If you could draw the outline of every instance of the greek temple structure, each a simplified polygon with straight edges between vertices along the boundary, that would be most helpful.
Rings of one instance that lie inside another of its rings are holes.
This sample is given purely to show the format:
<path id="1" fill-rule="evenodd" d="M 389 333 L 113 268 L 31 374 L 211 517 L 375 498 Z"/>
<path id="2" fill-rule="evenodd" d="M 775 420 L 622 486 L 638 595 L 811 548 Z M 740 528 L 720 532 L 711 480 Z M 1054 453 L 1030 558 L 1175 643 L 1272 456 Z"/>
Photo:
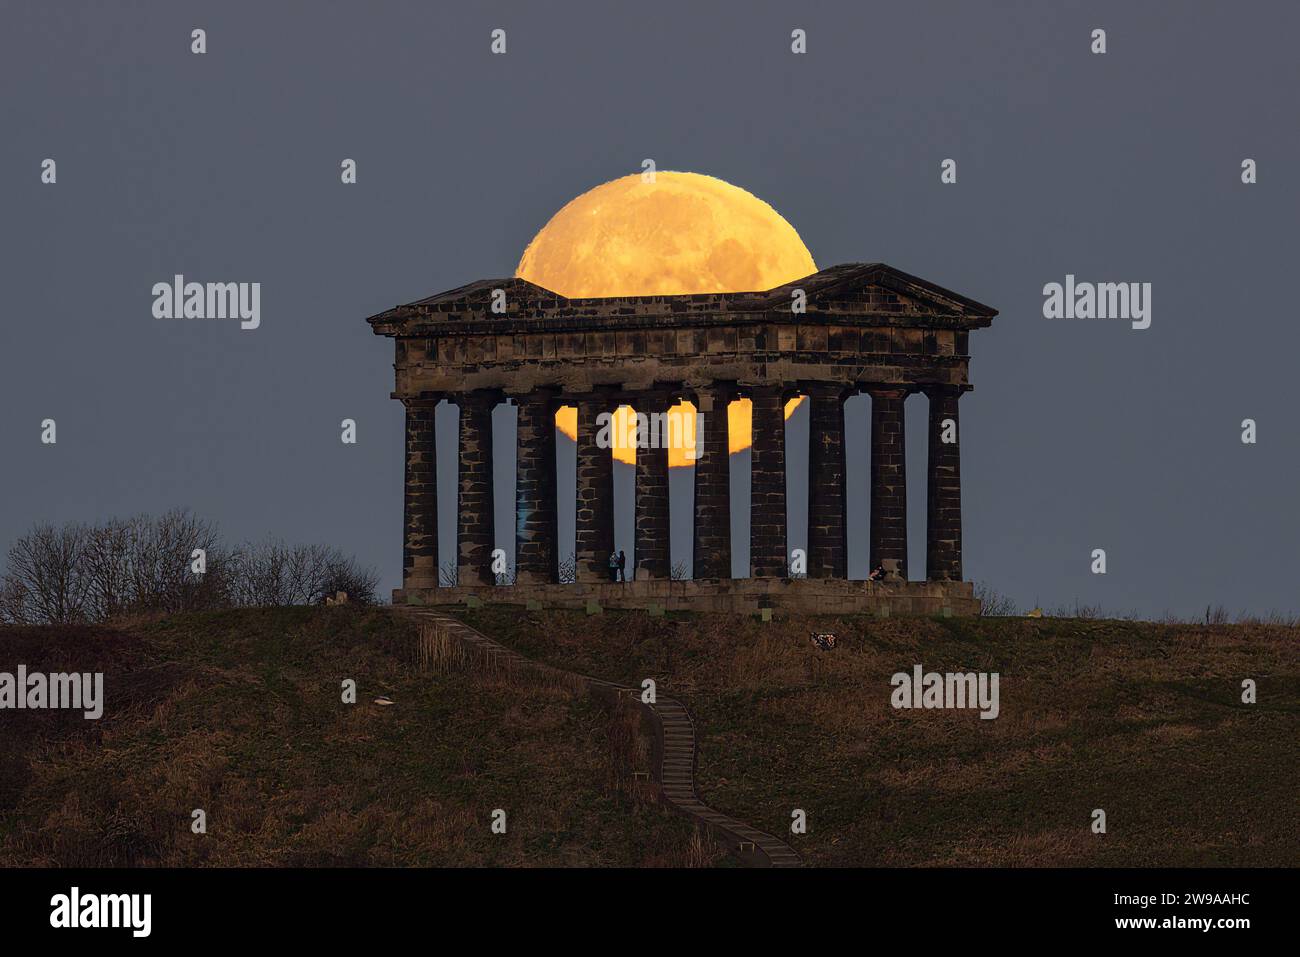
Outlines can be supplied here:
<path id="1" fill-rule="evenodd" d="M 525 602 L 568 607 L 641 607 L 653 610 L 870 612 L 883 615 L 978 613 L 979 604 L 962 574 L 959 402 L 969 385 L 969 333 L 990 325 L 996 310 L 882 263 L 839 265 L 776 288 L 754 292 L 568 299 L 518 278 L 480 281 L 385 311 L 367 319 L 375 333 L 395 339 L 395 398 L 403 403 L 406 417 L 403 576 L 394 603 Z M 668 452 L 652 448 L 636 449 L 635 563 L 627 584 L 609 582 L 607 559 L 614 546 L 613 456 L 597 442 L 597 417 L 625 405 L 643 414 L 659 413 L 684 400 L 701 413 L 695 470 L 693 577 L 681 582 L 670 575 Z M 517 406 L 515 572 L 512 584 L 499 584 L 493 569 L 493 545 L 506 537 L 493 527 L 492 409 L 506 400 Z M 785 402 L 796 395 L 810 401 L 809 496 L 806 577 L 792 576 L 786 524 Z M 928 396 L 927 519 L 925 581 L 909 581 L 903 401 L 914 392 Z M 739 397 L 752 402 L 750 577 L 733 579 L 727 407 Z M 435 406 L 444 399 L 460 406 L 455 585 L 440 588 Z M 561 406 L 576 408 L 576 581 L 561 581 L 558 539 L 555 416 Z M 846 489 L 844 400 L 860 391 L 871 395 L 870 489 Z M 870 565 L 888 571 L 883 583 L 848 580 L 846 497 L 857 494 L 870 499 Z"/>

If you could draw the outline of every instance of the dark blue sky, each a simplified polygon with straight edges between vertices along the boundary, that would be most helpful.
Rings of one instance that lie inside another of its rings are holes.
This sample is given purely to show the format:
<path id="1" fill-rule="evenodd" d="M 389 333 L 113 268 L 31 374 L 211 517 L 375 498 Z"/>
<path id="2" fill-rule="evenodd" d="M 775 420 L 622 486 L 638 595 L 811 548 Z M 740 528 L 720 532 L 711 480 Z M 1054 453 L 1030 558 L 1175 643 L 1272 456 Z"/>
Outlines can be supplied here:
<path id="1" fill-rule="evenodd" d="M 0 33 L 0 245 L 6 314 L 0 341 L 1 544 L 39 520 L 91 520 L 183 504 L 220 523 L 228 537 L 329 541 L 380 567 L 386 587 L 400 578 L 402 413 L 391 392 L 392 342 L 373 337 L 363 318 L 386 307 L 481 278 L 510 275 L 528 239 L 571 197 L 641 165 L 714 174 L 767 200 L 798 229 L 819 264 L 881 260 L 1001 309 L 993 328 L 972 334 L 972 393 L 961 401 L 967 572 L 1029 605 L 1097 603 L 1114 612 L 1299 611 L 1295 359 L 1300 338 L 1293 292 L 1298 163 L 1296 5 L 1272 3 L 509 3 L 10 3 Z M 262 327 L 152 319 L 150 287 L 178 273 L 203 281 L 262 282 Z M 1042 318 L 1042 287 L 1070 273 L 1084 280 L 1153 283 L 1153 325 Z M 489 55 L 491 28 L 508 29 L 508 55 Z M 358 185 L 338 182 L 343 158 L 359 161 Z M 58 445 L 39 444 L 43 418 L 58 420 Z M 340 420 L 358 421 L 358 445 L 339 443 Z M 1107 549 L 1109 574 L 1090 575 L 1090 552 Z M 1240 183 L 1242 158 L 1259 161 L 1258 185 Z M 792 28 L 808 30 L 808 54 L 789 53 Z M 207 29 L 208 54 L 189 53 L 192 28 Z M 1240 421 L 1257 419 L 1259 444 L 1241 444 Z M 1089 33 L 1106 28 L 1109 53 L 1090 54 Z M 58 184 L 39 183 L 43 158 L 57 159 Z M 939 165 L 957 158 L 958 184 L 941 185 Z"/>

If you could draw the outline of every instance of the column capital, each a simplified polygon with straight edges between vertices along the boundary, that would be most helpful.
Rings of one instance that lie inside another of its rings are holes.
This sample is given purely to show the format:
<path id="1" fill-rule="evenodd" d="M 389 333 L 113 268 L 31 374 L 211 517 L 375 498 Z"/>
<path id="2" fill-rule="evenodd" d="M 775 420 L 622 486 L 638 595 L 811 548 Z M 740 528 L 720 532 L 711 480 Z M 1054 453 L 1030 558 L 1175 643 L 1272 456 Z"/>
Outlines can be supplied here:
<path id="1" fill-rule="evenodd" d="M 626 404 L 626 399 L 616 386 L 595 386 L 590 391 L 582 392 L 567 392 L 562 395 L 573 405 L 589 408 L 596 407 L 602 411 L 612 411 L 622 404 Z"/>
<path id="2" fill-rule="evenodd" d="M 626 404 L 637 412 L 647 413 L 665 411 L 675 403 L 670 387 L 656 385 L 652 387 L 632 390 L 621 392 L 618 400 L 620 405 Z"/>
<path id="3" fill-rule="evenodd" d="M 839 380 L 801 380 L 795 384 L 800 393 L 815 397 L 836 398 L 843 401 L 860 391 L 859 387 L 850 382 Z"/>
<path id="4" fill-rule="evenodd" d="M 698 383 L 688 380 L 684 385 L 683 391 L 691 392 L 695 395 L 693 401 L 698 411 L 706 413 L 717 411 L 719 405 L 724 408 L 737 396 L 738 388 L 735 380 L 708 380 Z"/>
<path id="5" fill-rule="evenodd" d="M 958 399 L 973 388 L 967 384 L 933 383 L 922 385 L 918 390 L 930 398 L 943 397 Z"/>
<path id="6" fill-rule="evenodd" d="M 904 399 L 916 389 L 906 384 L 869 384 L 861 387 L 861 391 L 868 393 L 873 399 Z"/>
<path id="7" fill-rule="evenodd" d="M 448 395 L 448 399 L 459 406 L 495 406 L 504 401 L 506 397 L 502 390 L 495 388 L 465 390 Z"/>
<path id="8" fill-rule="evenodd" d="M 666 387 L 669 409 L 683 402 L 689 402 L 698 408 L 700 399 L 698 391 L 679 383 Z"/>
<path id="9" fill-rule="evenodd" d="M 432 407 L 449 397 L 446 393 L 433 391 L 422 391 L 417 393 L 397 396 L 406 408 L 413 408 Z"/>
<path id="10" fill-rule="evenodd" d="M 540 387 L 532 390 L 511 394 L 507 392 L 505 399 L 513 403 L 517 410 L 538 410 L 543 414 L 549 417 L 554 416 L 562 406 L 573 403 L 566 403 L 564 397 L 558 389 L 553 387 Z"/>

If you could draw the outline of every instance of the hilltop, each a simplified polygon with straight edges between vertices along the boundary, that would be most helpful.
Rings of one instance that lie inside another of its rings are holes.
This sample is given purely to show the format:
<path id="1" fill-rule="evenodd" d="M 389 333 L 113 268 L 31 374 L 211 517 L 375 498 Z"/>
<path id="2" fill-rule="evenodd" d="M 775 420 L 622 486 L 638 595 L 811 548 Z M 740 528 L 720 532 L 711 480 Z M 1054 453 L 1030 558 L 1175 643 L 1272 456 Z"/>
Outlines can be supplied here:
<path id="1" fill-rule="evenodd" d="M 468 672 L 421 673 L 414 662 L 414 627 L 388 609 L 340 606 L 249 609 L 176 615 L 106 627 L 0 627 L 0 672 L 25 663 L 31 671 L 105 671 L 105 714 L 96 722 L 66 711 L 0 711 L 0 866 L 506 866 L 535 865 L 686 866 L 712 862 L 720 856 L 687 822 L 656 804 L 626 769 L 646 758 L 627 731 L 589 699 L 558 688 L 541 693 L 498 676 Z M 357 704 L 342 703 L 341 682 L 348 677 L 358 682 Z M 497 808 L 507 809 L 506 834 L 491 833 L 491 814 Z M 206 810 L 207 834 L 191 833 L 191 811 Z M 381 694 L 392 699 L 391 707 L 372 703 Z"/>
<path id="2" fill-rule="evenodd" d="M 964 619 L 774 618 L 539 611 L 491 606 L 455 614 L 498 642 L 551 664 L 639 687 L 646 677 L 691 710 L 699 747 L 696 781 L 705 803 L 786 840 L 810 865 L 1294 866 L 1300 859 L 1295 797 L 1300 791 L 1298 629 L 1263 625 L 1175 625 L 1069 619 Z M 734 862 L 687 821 L 663 806 L 636 773 L 650 771 L 647 733 L 579 693 L 461 664 L 421 670 L 413 623 L 389 609 L 345 607 L 209 611 L 84 628 L 0 627 L 0 669 L 105 671 L 105 714 L 96 722 L 71 712 L 0 711 L 0 865 L 703 866 Z M 937 672 L 999 672 L 998 718 L 984 721 L 975 710 L 896 710 L 890 706 L 891 675 L 919 666 Z M 821 652 L 808 639 L 813 630 L 836 634 L 835 650 Z M 508 810 L 507 834 L 490 833 L 492 811 Z M 194 808 L 207 811 L 208 834 L 190 832 Z M 357 704 L 341 702 L 341 681 L 357 680 Z M 794 809 L 807 813 L 807 834 L 790 834 Z M 1257 682 L 1258 703 L 1240 701 L 1244 678 Z M 1104 836 L 1088 828 L 1098 807 L 1107 813 Z"/>
<path id="3" fill-rule="evenodd" d="M 1300 862 L 1300 749 L 1300 629 L 1265 625 L 1170 625 L 1114 620 L 987 618 L 914 619 L 747 617 L 532 612 L 491 606 L 459 616 L 498 641 L 553 664 L 637 686 L 647 677 L 691 709 L 699 742 L 697 785 L 709 805 L 788 840 L 810 865 L 1001 866 L 1294 866 Z M 891 676 L 920 664 L 927 671 L 1000 673 L 1000 715 L 983 721 L 976 710 L 897 710 L 891 707 Z M 813 631 L 835 633 L 836 649 L 820 652 L 809 639 Z M 808 834 L 790 835 L 793 809 L 807 812 Z M 1257 704 L 1242 704 L 1242 680 L 1257 682 Z M 1107 833 L 1089 830 L 1094 809 L 1106 811 Z"/>

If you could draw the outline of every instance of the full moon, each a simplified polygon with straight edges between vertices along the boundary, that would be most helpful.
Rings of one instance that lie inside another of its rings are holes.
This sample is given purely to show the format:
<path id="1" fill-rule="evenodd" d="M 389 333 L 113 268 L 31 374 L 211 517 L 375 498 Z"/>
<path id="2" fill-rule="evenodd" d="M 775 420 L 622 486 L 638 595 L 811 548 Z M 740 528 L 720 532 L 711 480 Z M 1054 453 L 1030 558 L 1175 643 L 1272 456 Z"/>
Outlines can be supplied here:
<path id="1" fill-rule="evenodd" d="M 651 182 L 648 174 L 635 173 L 597 186 L 563 206 L 529 244 L 516 269 L 516 276 L 568 298 L 762 291 L 816 273 L 815 262 L 794 228 L 769 205 L 743 189 L 716 178 L 695 173 L 655 171 Z"/>

